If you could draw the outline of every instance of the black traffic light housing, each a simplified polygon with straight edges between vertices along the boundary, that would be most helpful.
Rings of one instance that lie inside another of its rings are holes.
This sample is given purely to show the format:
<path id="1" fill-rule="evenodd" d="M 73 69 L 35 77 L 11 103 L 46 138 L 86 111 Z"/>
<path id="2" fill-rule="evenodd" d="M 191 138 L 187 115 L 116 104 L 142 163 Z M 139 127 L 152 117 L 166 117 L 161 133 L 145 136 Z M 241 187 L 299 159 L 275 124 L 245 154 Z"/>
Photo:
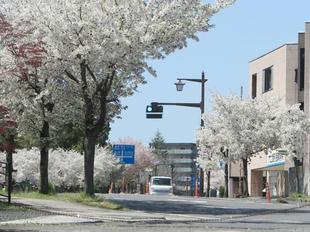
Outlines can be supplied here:
<path id="1" fill-rule="evenodd" d="M 146 108 L 146 118 L 158 119 L 162 118 L 163 108 L 163 106 L 159 105 L 157 104 L 159 103 L 153 102 L 152 101 L 151 105 L 147 105 Z"/>

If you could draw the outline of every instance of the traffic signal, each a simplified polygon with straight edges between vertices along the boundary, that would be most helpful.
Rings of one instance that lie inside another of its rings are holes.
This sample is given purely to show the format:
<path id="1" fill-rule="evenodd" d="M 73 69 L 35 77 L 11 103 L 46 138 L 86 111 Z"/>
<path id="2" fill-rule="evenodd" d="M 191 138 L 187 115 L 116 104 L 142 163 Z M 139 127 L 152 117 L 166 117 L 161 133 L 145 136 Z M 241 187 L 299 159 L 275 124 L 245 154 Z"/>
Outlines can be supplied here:
<path id="1" fill-rule="evenodd" d="M 146 110 L 146 118 L 149 118 L 158 119 L 162 118 L 163 108 L 164 107 L 155 103 L 150 104 L 152 105 L 147 105 Z"/>

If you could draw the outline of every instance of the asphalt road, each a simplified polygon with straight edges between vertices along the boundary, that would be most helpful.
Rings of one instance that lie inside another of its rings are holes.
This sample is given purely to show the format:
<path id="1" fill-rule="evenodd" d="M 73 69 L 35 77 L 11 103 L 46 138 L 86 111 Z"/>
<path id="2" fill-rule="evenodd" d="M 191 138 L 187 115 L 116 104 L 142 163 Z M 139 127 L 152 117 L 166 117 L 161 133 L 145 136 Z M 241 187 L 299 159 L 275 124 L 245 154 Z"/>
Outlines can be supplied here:
<path id="1" fill-rule="evenodd" d="M 197 229 L 206 226 L 210 228 L 226 230 L 234 229 L 259 231 L 264 230 L 297 231 L 310 231 L 310 206 L 304 204 L 293 202 L 286 204 L 281 204 L 276 202 L 268 203 L 263 199 L 230 199 L 208 198 L 196 198 L 169 196 L 125 195 L 106 195 L 103 197 L 122 204 L 129 209 L 140 210 L 146 212 L 150 212 L 166 214 L 173 214 L 177 217 L 184 218 L 183 223 L 189 223 L 189 229 L 192 226 Z M 191 224 L 189 222 L 191 218 L 198 218 L 202 219 L 202 224 L 198 221 Z"/>
<path id="2" fill-rule="evenodd" d="M 132 216 L 136 218 L 150 218 L 150 214 L 156 218 L 162 218 L 165 220 L 155 220 L 141 221 L 137 220 L 124 222 L 120 220 L 115 221 L 107 220 L 97 221 L 94 223 L 73 223 L 46 225 L 37 224 L 15 225 L 8 225 L 0 226 L 0 232 L 9 232 L 24 231 L 33 232 L 44 231 L 48 232 L 55 231 L 79 231 L 100 232 L 104 231 L 119 232 L 138 232 L 143 231 L 158 232 L 169 231 L 176 232 L 199 231 L 210 231 L 214 232 L 221 231 L 227 232 L 238 231 L 249 231 L 253 232 L 264 231 L 310 231 L 310 206 L 302 205 L 302 207 L 295 203 L 286 204 L 272 203 L 266 203 L 265 200 L 257 199 L 215 199 L 167 196 L 158 196 L 119 194 L 113 194 L 109 195 L 101 195 L 102 197 L 122 204 L 130 210 L 120 212 L 116 211 L 111 212 L 109 211 L 102 212 L 98 209 L 84 209 L 84 215 L 94 215 L 97 210 L 97 218 L 104 216 L 123 218 Z"/>
<path id="3" fill-rule="evenodd" d="M 129 209 L 142 211 L 146 212 L 181 215 L 191 215 L 194 217 L 209 215 L 215 218 L 236 218 L 244 216 L 262 214 L 268 214 L 277 212 L 281 210 L 289 209 L 298 207 L 295 201 L 287 204 L 273 203 L 267 203 L 264 199 L 256 198 L 233 199 L 215 198 L 197 198 L 191 197 L 169 196 L 145 195 L 115 194 L 101 195 L 106 199 L 119 203 Z"/>

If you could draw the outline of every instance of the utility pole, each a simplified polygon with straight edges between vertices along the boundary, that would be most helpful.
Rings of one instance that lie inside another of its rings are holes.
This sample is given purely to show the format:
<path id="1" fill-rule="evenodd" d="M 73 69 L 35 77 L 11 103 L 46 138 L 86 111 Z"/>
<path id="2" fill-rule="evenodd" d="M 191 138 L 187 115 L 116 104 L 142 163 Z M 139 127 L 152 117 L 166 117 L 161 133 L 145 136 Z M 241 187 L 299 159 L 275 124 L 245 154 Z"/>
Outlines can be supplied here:
<path id="1" fill-rule="evenodd" d="M 162 114 L 163 110 L 160 106 L 167 105 L 181 106 L 190 107 L 195 107 L 200 108 L 201 114 L 200 127 L 204 127 L 204 122 L 202 118 L 203 113 L 204 115 L 205 107 L 205 82 L 208 82 L 203 71 L 200 79 L 178 78 L 178 82 L 176 83 L 175 83 L 177 90 L 178 91 L 182 91 L 185 84 L 182 81 L 196 82 L 201 83 L 201 101 L 198 103 L 168 103 L 152 102 L 151 105 L 147 106 L 146 111 L 146 117 L 149 118 L 162 118 Z M 210 186 L 210 173 L 208 170 L 207 174 L 208 178 L 207 194 L 207 198 L 209 196 Z M 202 181 L 201 180 L 200 186 L 200 193 L 201 193 L 204 187 Z M 197 169 L 195 166 L 195 171 L 196 181 L 195 186 L 197 186 Z M 203 172 L 200 171 L 198 175 L 200 175 L 200 180 L 202 176 L 203 178 Z M 197 192 L 199 191 L 195 191 L 193 192 Z"/>
<path id="2" fill-rule="evenodd" d="M 238 193 L 240 197 L 242 194 L 242 163 L 240 159 L 239 161 L 239 184 Z M 241 86 L 240 93 L 240 98 L 242 102 L 243 99 L 243 86 Z"/>

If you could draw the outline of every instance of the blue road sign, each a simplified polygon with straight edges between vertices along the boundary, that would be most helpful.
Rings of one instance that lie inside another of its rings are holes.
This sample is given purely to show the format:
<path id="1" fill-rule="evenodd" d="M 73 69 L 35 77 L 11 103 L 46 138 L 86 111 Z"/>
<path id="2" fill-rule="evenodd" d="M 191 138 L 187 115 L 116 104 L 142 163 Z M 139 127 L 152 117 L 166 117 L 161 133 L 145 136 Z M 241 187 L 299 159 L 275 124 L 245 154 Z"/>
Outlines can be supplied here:
<path id="1" fill-rule="evenodd" d="M 194 189 L 196 184 L 196 177 L 195 176 L 191 176 L 191 188 Z"/>
<path id="2" fill-rule="evenodd" d="M 133 145 L 128 145 L 118 144 L 114 144 L 112 150 L 113 154 L 118 158 L 121 164 L 134 164 L 135 162 L 135 158 L 134 160 L 135 154 L 135 146 Z"/>

